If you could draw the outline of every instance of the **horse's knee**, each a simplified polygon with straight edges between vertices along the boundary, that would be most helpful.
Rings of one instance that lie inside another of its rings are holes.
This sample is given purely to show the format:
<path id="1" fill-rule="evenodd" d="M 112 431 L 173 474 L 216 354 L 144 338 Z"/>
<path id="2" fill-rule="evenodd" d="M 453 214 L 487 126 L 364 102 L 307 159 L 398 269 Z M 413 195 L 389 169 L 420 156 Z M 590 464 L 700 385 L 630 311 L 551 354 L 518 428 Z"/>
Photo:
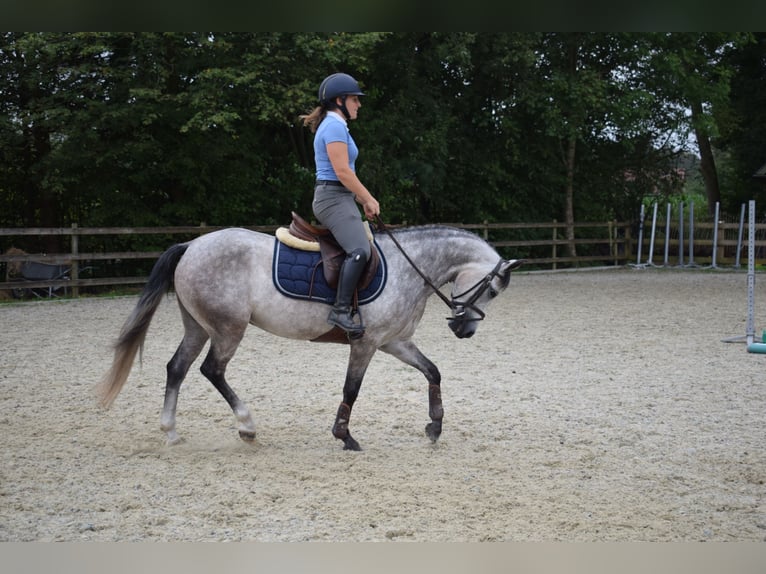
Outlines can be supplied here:
<path id="1" fill-rule="evenodd" d="M 427 367 L 426 376 L 430 384 L 433 385 L 439 386 L 441 381 L 441 375 L 439 370 L 434 363 L 430 363 Z"/>

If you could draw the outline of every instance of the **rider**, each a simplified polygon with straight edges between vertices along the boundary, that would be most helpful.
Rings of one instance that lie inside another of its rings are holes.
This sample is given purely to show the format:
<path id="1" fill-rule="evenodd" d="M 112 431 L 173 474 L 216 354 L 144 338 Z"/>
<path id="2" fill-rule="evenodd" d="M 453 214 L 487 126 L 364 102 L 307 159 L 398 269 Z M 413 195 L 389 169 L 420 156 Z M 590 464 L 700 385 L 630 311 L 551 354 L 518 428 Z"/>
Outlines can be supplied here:
<path id="1" fill-rule="evenodd" d="M 315 135 L 314 142 L 314 152 L 316 168 L 316 181 L 312 206 L 314 215 L 321 224 L 328 228 L 346 253 L 346 258 L 341 266 L 335 303 L 327 318 L 328 323 L 335 325 L 346 331 L 353 338 L 361 337 L 364 331 L 360 324 L 355 322 L 352 313 L 352 299 L 359 279 L 371 254 L 371 245 L 355 201 L 362 205 L 365 216 L 371 220 L 380 214 L 379 203 L 357 177 L 355 170 L 358 149 L 347 127 L 347 122 L 356 119 L 361 103 L 359 97 L 364 95 L 355 79 L 346 73 L 336 73 L 327 77 L 321 82 L 318 93 L 319 104 L 310 114 L 299 116 Z"/>

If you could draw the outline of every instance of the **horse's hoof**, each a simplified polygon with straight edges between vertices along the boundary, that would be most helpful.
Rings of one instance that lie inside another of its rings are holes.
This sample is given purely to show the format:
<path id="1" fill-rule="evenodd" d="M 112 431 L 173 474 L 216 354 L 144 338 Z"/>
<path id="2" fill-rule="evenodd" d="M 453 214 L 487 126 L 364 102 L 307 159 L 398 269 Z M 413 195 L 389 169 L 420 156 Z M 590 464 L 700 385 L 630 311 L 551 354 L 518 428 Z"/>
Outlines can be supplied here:
<path id="1" fill-rule="evenodd" d="M 174 437 L 168 437 L 166 440 L 166 445 L 169 446 L 173 446 L 181 444 L 186 441 L 183 438 L 177 435 L 172 436 Z"/>
<path id="2" fill-rule="evenodd" d="M 362 451 L 362 449 L 357 441 L 350 436 L 350 433 L 344 440 L 344 450 L 358 451 Z"/>
<path id="3" fill-rule="evenodd" d="M 426 425 L 425 430 L 426 435 L 430 438 L 431 441 L 435 443 L 439 439 L 442 429 L 440 422 L 431 422 Z"/>
<path id="4" fill-rule="evenodd" d="M 239 430 L 239 435 L 242 440 L 246 442 L 253 442 L 255 439 L 255 432 L 251 431 L 243 431 Z"/>

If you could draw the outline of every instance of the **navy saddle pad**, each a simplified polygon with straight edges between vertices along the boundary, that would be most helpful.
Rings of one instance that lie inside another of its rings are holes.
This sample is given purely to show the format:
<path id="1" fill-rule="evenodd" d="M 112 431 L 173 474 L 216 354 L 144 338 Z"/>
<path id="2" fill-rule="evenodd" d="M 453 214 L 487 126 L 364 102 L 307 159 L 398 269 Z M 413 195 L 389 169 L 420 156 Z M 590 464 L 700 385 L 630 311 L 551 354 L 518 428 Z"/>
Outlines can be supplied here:
<path id="1" fill-rule="evenodd" d="M 330 287 L 325 280 L 319 253 L 302 250 L 290 247 L 275 239 L 274 253 L 272 274 L 275 287 L 281 293 L 289 297 L 331 304 L 336 300 L 336 290 Z M 375 276 L 369 285 L 359 292 L 358 297 L 359 305 L 370 303 L 379 296 L 385 286 L 387 278 L 387 265 L 385 259 L 376 242 L 372 246 L 379 251 L 380 262 Z"/>

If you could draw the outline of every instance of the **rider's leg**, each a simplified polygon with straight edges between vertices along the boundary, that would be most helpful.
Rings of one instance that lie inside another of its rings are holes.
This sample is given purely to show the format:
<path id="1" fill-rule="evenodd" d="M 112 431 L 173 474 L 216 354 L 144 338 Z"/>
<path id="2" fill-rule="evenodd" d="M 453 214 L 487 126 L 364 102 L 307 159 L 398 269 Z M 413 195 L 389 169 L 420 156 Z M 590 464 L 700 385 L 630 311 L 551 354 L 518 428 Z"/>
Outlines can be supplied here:
<path id="1" fill-rule="evenodd" d="M 335 303 L 327 318 L 328 323 L 335 325 L 348 332 L 350 336 L 361 336 L 364 330 L 360 320 L 355 321 L 352 312 L 353 297 L 360 277 L 367 263 L 366 252 L 362 249 L 356 249 L 346 257 L 340 270 Z"/>

